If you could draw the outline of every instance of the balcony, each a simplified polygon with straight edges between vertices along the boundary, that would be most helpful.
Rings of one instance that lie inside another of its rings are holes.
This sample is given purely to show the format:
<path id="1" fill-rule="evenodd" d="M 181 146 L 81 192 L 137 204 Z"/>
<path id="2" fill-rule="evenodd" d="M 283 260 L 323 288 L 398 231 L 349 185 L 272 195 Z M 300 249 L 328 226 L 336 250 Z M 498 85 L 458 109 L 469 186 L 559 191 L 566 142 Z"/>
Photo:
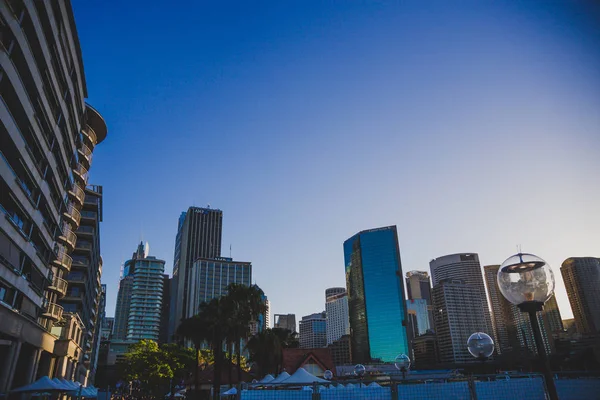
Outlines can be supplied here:
<path id="1" fill-rule="evenodd" d="M 91 243 L 86 241 L 80 240 L 78 240 L 75 247 L 78 251 L 92 252 L 93 247 Z"/>
<path id="2" fill-rule="evenodd" d="M 69 248 L 69 251 L 73 251 L 75 247 L 77 241 L 77 237 L 69 227 L 67 224 L 65 224 L 59 237 L 59 240 L 65 245 Z"/>
<path id="3" fill-rule="evenodd" d="M 68 286 L 68 282 L 62 278 L 54 277 L 52 283 L 48 286 L 48 290 L 50 290 L 60 294 L 60 297 L 64 297 L 65 294 Z"/>
<path id="4" fill-rule="evenodd" d="M 93 149 L 97 143 L 97 136 L 93 129 L 89 128 L 91 127 L 86 127 L 86 128 L 82 130 L 82 133 L 87 142 L 91 147 Z"/>
<path id="5" fill-rule="evenodd" d="M 84 144 L 80 144 L 82 145 L 78 148 L 78 152 L 80 156 L 80 162 L 82 162 L 87 165 L 85 166 L 89 169 L 91 165 L 92 159 L 92 151 L 89 147 Z"/>
<path id="6" fill-rule="evenodd" d="M 63 307 L 57 304 L 53 303 L 48 303 L 44 310 L 42 314 L 42 317 L 54 320 L 54 321 L 58 321 L 62 319 L 63 309 Z"/>
<path id="7" fill-rule="evenodd" d="M 79 226 L 81 218 L 81 214 L 80 213 L 74 205 L 73 203 L 70 203 L 67 208 L 64 212 L 63 215 L 66 219 L 73 229 L 77 229 Z"/>
<path id="8" fill-rule="evenodd" d="M 75 183 L 68 193 L 72 201 L 74 201 L 78 206 L 80 208 L 82 207 L 85 200 L 85 193 L 83 189 L 76 183 Z"/>
<path id="9" fill-rule="evenodd" d="M 67 254 L 66 249 L 62 246 L 60 246 L 58 254 L 56 259 L 52 261 L 53 264 L 58 267 L 68 272 L 70 271 L 72 264 L 72 258 Z"/>
<path id="10" fill-rule="evenodd" d="M 80 162 L 73 170 L 74 175 L 78 180 L 78 182 L 84 186 L 87 184 L 88 176 L 88 171 Z"/>
<path id="11" fill-rule="evenodd" d="M 80 237 L 86 236 L 91 237 L 96 233 L 95 228 L 91 226 L 83 225 L 79 227 L 79 228 L 76 232 L 79 238 Z M 77 243 L 76 248 L 83 247 L 78 244 Z"/>
<path id="12" fill-rule="evenodd" d="M 83 293 L 79 292 L 80 293 L 66 293 L 65 297 L 61 300 L 64 302 L 83 302 L 84 297 Z"/>

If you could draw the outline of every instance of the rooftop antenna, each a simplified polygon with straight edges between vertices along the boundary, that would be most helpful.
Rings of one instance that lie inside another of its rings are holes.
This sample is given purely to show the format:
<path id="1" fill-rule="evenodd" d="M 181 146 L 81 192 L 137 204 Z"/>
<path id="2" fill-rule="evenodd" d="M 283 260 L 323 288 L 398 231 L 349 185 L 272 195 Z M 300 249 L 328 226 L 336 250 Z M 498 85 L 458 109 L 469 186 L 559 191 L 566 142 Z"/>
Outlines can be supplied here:
<path id="1" fill-rule="evenodd" d="M 207 204 L 207 208 L 210 209 L 210 204 L 211 203 Z"/>
<path id="2" fill-rule="evenodd" d="M 232 246 L 230 243 L 230 258 L 232 258 Z"/>
<path id="3" fill-rule="evenodd" d="M 520 243 L 519 245 L 518 243 L 517 248 L 519 254 L 522 253 L 522 247 Z"/>

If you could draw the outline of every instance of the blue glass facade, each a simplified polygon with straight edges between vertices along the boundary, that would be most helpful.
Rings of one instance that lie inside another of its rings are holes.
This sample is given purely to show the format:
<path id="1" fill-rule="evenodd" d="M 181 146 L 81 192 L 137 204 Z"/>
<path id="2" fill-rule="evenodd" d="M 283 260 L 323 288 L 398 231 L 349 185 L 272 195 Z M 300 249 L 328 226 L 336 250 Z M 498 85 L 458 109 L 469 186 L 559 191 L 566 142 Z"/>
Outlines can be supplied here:
<path id="1" fill-rule="evenodd" d="M 352 345 L 353 360 L 364 363 L 376 360 L 392 363 L 397 355 L 409 353 L 406 325 L 406 307 L 399 250 L 396 227 L 392 226 L 360 232 L 344 242 L 344 251 Z"/>
<path id="2" fill-rule="evenodd" d="M 423 335 L 429 330 L 433 329 L 430 323 L 430 308 L 425 299 L 413 299 L 411 300 L 407 300 L 407 312 L 415 315 L 416 325 L 417 326 L 413 326 L 416 335 Z"/>

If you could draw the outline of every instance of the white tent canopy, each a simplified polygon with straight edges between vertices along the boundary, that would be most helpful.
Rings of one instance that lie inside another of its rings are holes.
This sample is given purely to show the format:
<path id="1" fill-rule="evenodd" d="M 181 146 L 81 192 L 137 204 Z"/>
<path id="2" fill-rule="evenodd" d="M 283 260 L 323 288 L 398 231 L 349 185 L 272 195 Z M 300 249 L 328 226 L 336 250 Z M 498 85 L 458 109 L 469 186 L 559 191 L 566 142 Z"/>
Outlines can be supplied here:
<path id="1" fill-rule="evenodd" d="M 285 371 L 278 376 L 276 378 L 269 382 L 269 384 L 273 384 L 280 383 L 284 380 L 288 379 L 291 376 Z"/>
<path id="2" fill-rule="evenodd" d="M 270 374 L 267 374 L 264 378 L 259 381 L 258 383 L 268 383 L 272 382 L 275 378 Z"/>
<path id="3" fill-rule="evenodd" d="M 234 395 L 237 394 L 237 390 L 234 386 L 234 388 L 232 388 L 222 393 L 222 396 L 230 395 Z"/>
<path id="4" fill-rule="evenodd" d="M 55 392 L 66 391 L 68 390 L 65 385 L 60 385 L 52 380 L 47 376 L 45 376 L 32 383 L 28 385 L 15 389 L 11 390 L 11 392 L 48 392 L 53 391 Z"/>
<path id="5" fill-rule="evenodd" d="M 56 377 L 52 379 L 56 384 L 64 386 L 67 390 L 74 390 L 79 388 L 79 384 L 72 381 L 69 381 L 63 378 L 56 378 Z"/>
<path id="6" fill-rule="evenodd" d="M 329 381 L 317 377 L 313 375 L 308 372 L 303 368 L 298 368 L 295 373 L 285 380 L 281 381 L 281 383 L 288 384 L 304 384 L 317 382 L 320 383 L 328 383 Z"/>

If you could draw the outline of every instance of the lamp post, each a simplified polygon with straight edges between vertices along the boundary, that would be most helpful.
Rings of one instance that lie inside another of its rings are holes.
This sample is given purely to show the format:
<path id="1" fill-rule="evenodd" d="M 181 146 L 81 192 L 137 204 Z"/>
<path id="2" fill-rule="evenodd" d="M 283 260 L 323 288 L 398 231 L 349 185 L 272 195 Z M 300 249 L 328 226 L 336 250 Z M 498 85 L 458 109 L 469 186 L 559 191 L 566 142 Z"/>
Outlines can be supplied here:
<path id="1" fill-rule="evenodd" d="M 542 259 L 532 254 L 524 253 L 519 253 L 508 258 L 499 268 L 497 277 L 499 290 L 507 300 L 529 315 L 538 354 L 540 358 L 550 400 L 559 400 L 544 345 L 538 320 L 537 313 L 543 310 L 543 304 L 553 295 L 555 283 L 554 275 L 549 265 Z"/>
<path id="2" fill-rule="evenodd" d="M 470 354 L 477 359 L 484 362 L 492 355 L 495 347 L 493 339 L 485 333 L 481 332 L 476 332 L 471 335 L 468 339 L 467 343 L 467 347 Z"/>
<path id="3" fill-rule="evenodd" d="M 357 364 L 354 368 L 354 375 L 359 377 L 360 381 L 359 383 L 359 387 L 362 387 L 362 384 L 363 378 L 366 372 L 366 370 L 365 366 L 361 364 Z"/>
<path id="4" fill-rule="evenodd" d="M 410 369 L 411 363 L 410 358 L 405 354 L 399 354 L 395 359 L 394 366 L 395 364 L 396 370 L 397 369 L 402 372 L 403 381 L 404 380 L 406 380 L 406 374 L 409 369 Z"/>

